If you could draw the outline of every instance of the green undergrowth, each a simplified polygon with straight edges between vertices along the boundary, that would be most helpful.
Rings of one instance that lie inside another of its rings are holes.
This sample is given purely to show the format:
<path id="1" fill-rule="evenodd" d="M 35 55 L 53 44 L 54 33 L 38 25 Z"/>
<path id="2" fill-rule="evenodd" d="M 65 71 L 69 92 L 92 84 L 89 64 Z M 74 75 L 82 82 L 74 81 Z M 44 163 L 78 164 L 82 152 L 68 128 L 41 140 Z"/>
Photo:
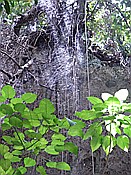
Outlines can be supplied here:
<path id="1" fill-rule="evenodd" d="M 75 115 L 79 119 L 72 120 L 65 117 L 63 119 L 59 119 L 54 113 L 56 109 L 49 99 L 42 99 L 37 107 L 32 110 L 28 107 L 37 100 L 37 95 L 29 92 L 22 95 L 18 98 L 16 97 L 16 93 L 14 89 L 9 85 L 5 85 L 1 90 L 0 103 L 0 116 L 3 121 L 1 125 L 2 137 L 0 147 L 0 175 L 13 175 L 24 174 L 28 172 L 28 168 L 35 167 L 35 171 L 39 172 L 42 175 L 46 175 L 46 168 L 55 168 L 61 170 L 70 171 L 71 169 L 70 165 L 65 162 L 56 162 L 46 158 L 47 157 L 43 157 L 44 162 L 44 166 L 39 165 L 36 157 L 41 154 L 48 154 L 53 156 L 57 156 L 64 151 L 68 151 L 78 156 L 78 147 L 74 143 L 66 141 L 68 136 L 76 137 L 80 137 L 84 140 L 89 139 L 92 152 L 97 150 L 102 147 L 107 157 L 116 145 L 128 153 L 130 143 L 131 131 L 131 103 L 126 103 L 125 101 L 128 95 L 128 91 L 126 89 L 122 89 L 116 92 L 114 96 L 108 93 L 102 93 L 102 99 L 95 97 L 90 96 L 88 99 L 92 104 L 92 110 L 83 110 L 80 112 L 76 112 Z M 67 132 L 66 136 L 61 132 L 64 128 Z M 87 127 L 85 121 L 90 121 L 91 124 Z M 87 130 L 85 133 L 84 131 L 86 126 Z"/>

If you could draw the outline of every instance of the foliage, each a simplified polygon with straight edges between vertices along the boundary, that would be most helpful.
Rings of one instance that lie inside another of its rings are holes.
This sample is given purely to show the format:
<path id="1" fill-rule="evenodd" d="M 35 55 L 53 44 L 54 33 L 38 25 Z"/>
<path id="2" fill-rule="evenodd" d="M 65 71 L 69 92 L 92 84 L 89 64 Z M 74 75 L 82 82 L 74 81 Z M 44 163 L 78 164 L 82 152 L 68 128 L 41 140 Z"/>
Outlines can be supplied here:
<path id="1" fill-rule="evenodd" d="M 103 93 L 102 96 L 103 101 L 100 99 L 92 96 L 88 97 L 88 99 L 92 104 L 92 109 L 88 110 L 84 110 L 80 112 L 76 112 L 76 116 L 86 121 L 90 120 L 93 121 L 88 128 L 86 132 L 87 133 L 82 133 L 82 131 L 83 125 L 82 127 L 77 124 L 76 125 L 77 127 L 72 126 L 68 132 L 69 132 L 70 135 L 70 131 L 73 127 L 73 133 L 71 133 L 71 135 L 76 136 L 80 136 L 85 140 L 89 139 L 90 137 L 90 144 L 92 151 L 93 152 L 97 150 L 101 145 L 107 156 L 111 152 L 116 145 L 122 149 L 123 150 L 127 152 L 129 147 L 131 135 L 131 103 L 124 103 L 128 96 L 128 92 L 127 89 L 122 89 L 118 91 L 117 91 L 114 96 L 108 93 Z"/>
<path id="2" fill-rule="evenodd" d="M 58 119 L 54 113 L 55 109 L 52 103 L 47 99 L 42 99 L 39 104 L 40 105 L 32 110 L 30 110 L 28 106 L 33 103 L 37 99 L 37 95 L 32 93 L 26 93 L 22 95 L 18 98 L 15 97 L 16 93 L 14 89 L 9 85 L 7 85 L 2 88 L 1 92 L 0 101 L 0 117 L 4 119 L 1 125 L 2 133 L 2 142 L 0 145 L 0 155 L 2 158 L 0 161 L 0 174 L 4 175 L 9 174 L 7 175 L 18 174 L 25 174 L 28 170 L 29 167 L 35 166 L 37 172 L 43 175 L 46 175 L 45 167 L 41 166 L 38 166 L 36 157 L 40 154 L 45 154 L 45 153 L 56 156 L 61 152 L 66 150 L 77 155 L 78 149 L 76 145 L 71 142 L 66 142 L 66 136 L 65 136 L 59 132 L 64 128 L 69 130 L 70 126 L 66 118 L 62 119 Z M 55 168 L 61 170 L 65 170 L 69 171 L 70 167 L 67 163 L 63 162 L 54 162 L 50 160 L 43 157 L 46 167 Z"/>

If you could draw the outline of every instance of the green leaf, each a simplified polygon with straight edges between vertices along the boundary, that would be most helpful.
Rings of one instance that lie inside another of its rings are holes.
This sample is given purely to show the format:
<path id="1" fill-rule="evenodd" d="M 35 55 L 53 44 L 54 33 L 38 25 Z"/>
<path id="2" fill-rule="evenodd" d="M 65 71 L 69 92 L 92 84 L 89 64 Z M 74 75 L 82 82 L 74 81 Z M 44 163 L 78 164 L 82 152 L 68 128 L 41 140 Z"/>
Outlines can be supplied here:
<path id="1" fill-rule="evenodd" d="M 73 136 L 79 136 L 83 138 L 83 133 L 81 128 L 77 128 L 79 127 L 76 125 L 72 126 L 71 126 L 68 132 L 68 135 Z"/>
<path id="2" fill-rule="evenodd" d="M 39 129 L 39 131 L 42 135 L 46 133 L 48 131 L 48 127 L 43 126 L 41 125 Z"/>
<path id="3" fill-rule="evenodd" d="M 22 152 L 18 150 L 15 150 L 11 153 L 14 155 L 21 155 L 22 153 Z"/>
<path id="4" fill-rule="evenodd" d="M 115 98 L 116 96 L 118 100 L 119 98 L 119 101 L 123 102 L 124 101 L 127 99 L 128 95 L 129 94 L 127 89 L 121 89 L 115 93 Z"/>
<path id="5" fill-rule="evenodd" d="M 51 103 L 49 99 L 44 99 L 40 101 L 39 107 L 40 109 L 43 113 L 44 117 L 46 117 L 51 116 L 49 115 L 55 112 L 55 110 L 54 105 Z"/>
<path id="6" fill-rule="evenodd" d="M 87 98 L 93 105 L 98 104 L 104 103 L 102 101 L 102 100 L 96 97 L 91 96 Z"/>
<path id="7" fill-rule="evenodd" d="M 17 111 L 21 113 L 24 112 L 24 111 L 26 107 L 26 105 L 22 103 L 16 103 L 18 104 L 14 104 L 14 108 L 16 112 Z"/>
<path id="8" fill-rule="evenodd" d="M 0 165 L 0 174 L 2 175 L 6 175 L 6 174 L 2 167 Z"/>
<path id="9" fill-rule="evenodd" d="M 36 169 L 36 171 L 40 173 L 42 175 L 47 175 L 45 170 L 43 166 L 38 166 Z"/>
<path id="10" fill-rule="evenodd" d="M 10 129 L 12 126 L 8 124 L 4 123 L 3 122 L 1 126 L 2 130 L 3 131 Z"/>
<path id="11" fill-rule="evenodd" d="M 21 128 L 23 124 L 22 125 L 22 120 L 20 120 L 20 119 L 15 117 L 11 117 L 9 120 L 10 124 L 16 127 L 17 127 Z"/>
<path id="12" fill-rule="evenodd" d="M 63 141 L 67 138 L 62 134 L 58 133 L 54 133 L 52 136 L 52 140 L 59 140 Z"/>
<path id="13" fill-rule="evenodd" d="M 92 151 L 93 152 L 97 150 L 101 145 L 101 135 L 95 135 L 97 136 L 93 136 L 91 139 L 90 144 Z"/>
<path id="14" fill-rule="evenodd" d="M 57 153 L 54 147 L 55 146 L 48 146 L 45 148 L 45 152 L 47 152 L 49 154 L 54 155 L 58 155 L 59 153 L 58 151 Z"/>
<path id="15" fill-rule="evenodd" d="M 7 101 L 6 100 L 6 98 L 2 96 L 0 96 L 0 103 Z"/>
<path id="16" fill-rule="evenodd" d="M 13 156 L 11 160 L 11 162 L 20 162 L 21 160 L 22 159 L 17 156 Z"/>
<path id="17" fill-rule="evenodd" d="M 98 122 L 94 122 L 96 123 L 91 124 L 84 136 L 83 139 L 83 140 L 87 140 L 88 138 L 93 136 L 97 134 L 100 135 L 102 132 L 102 127 Z"/>
<path id="18" fill-rule="evenodd" d="M 0 159 L 0 165 L 4 171 L 7 171 L 11 165 L 11 164 L 10 160 L 6 159 Z"/>
<path id="19" fill-rule="evenodd" d="M 87 120 L 92 120 L 96 118 L 97 118 L 96 113 L 95 111 L 85 110 L 80 111 L 82 112 L 76 112 L 75 115 L 76 116 L 82 119 Z"/>
<path id="20" fill-rule="evenodd" d="M 20 98 L 12 98 L 11 101 L 12 104 L 23 103 L 23 100 Z"/>
<path id="21" fill-rule="evenodd" d="M 37 133 L 33 130 L 26 130 L 25 133 L 28 137 L 33 139 L 34 138 L 40 139 L 42 136 L 40 133 Z"/>
<path id="22" fill-rule="evenodd" d="M 8 144 L 12 145 L 12 137 L 4 135 L 2 137 Z"/>
<path id="23" fill-rule="evenodd" d="M 29 121 L 31 125 L 31 126 L 36 127 L 40 126 L 41 124 L 39 120 L 29 120 Z"/>
<path id="24" fill-rule="evenodd" d="M 116 144 L 116 138 L 108 136 L 103 136 L 102 139 L 102 145 L 104 152 L 105 150 L 106 155 L 107 155 L 112 152 L 113 148 Z"/>
<path id="25" fill-rule="evenodd" d="M 30 93 L 27 93 L 23 94 L 21 98 L 23 98 L 21 99 L 27 103 L 32 103 L 36 100 L 37 96 L 36 94 Z"/>
<path id="26" fill-rule="evenodd" d="M 6 159 L 10 159 L 8 160 L 12 159 L 13 156 L 12 153 L 8 152 L 4 154 L 4 158 Z"/>
<path id="27" fill-rule="evenodd" d="M 14 175 L 14 169 L 11 165 L 8 170 L 7 169 L 6 174 L 10 175 Z"/>
<path id="28" fill-rule="evenodd" d="M 105 101 L 105 103 L 108 107 L 111 106 L 119 106 L 120 104 L 120 100 L 119 102 L 118 98 L 114 97 L 109 97 L 108 100 Z"/>
<path id="29" fill-rule="evenodd" d="M 0 107 L 0 111 L 4 114 L 8 115 L 12 115 L 13 113 L 13 109 L 11 108 L 12 107 L 6 104 L 2 104 Z"/>
<path id="30" fill-rule="evenodd" d="M 9 85 L 7 85 L 3 87 L 1 91 L 3 97 L 7 98 L 5 99 L 9 98 L 10 99 L 14 97 L 15 95 L 15 90 Z"/>
<path id="31" fill-rule="evenodd" d="M 78 155 L 78 148 L 74 143 L 70 142 L 66 142 L 64 146 L 64 149 L 69 151 L 70 152 L 76 154 L 74 155 Z"/>
<path id="32" fill-rule="evenodd" d="M 102 103 L 98 104 L 100 103 L 96 104 L 93 106 L 93 109 L 95 109 L 95 111 L 101 111 L 107 108 L 107 105 L 106 105 Z M 98 117 L 97 116 L 97 118 L 98 118 Z"/>
<path id="33" fill-rule="evenodd" d="M 25 167 L 31 167 L 36 165 L 36 161 L 33 159 L 29 157 L 25 157 L 27 158 L 24 158 L 24 163 Z"/>
<path id="34" fill-rule="evenodd" d="M 128 152 L 129 146 L 129 138 L 127 136 L 123 135 L 124 136 L 118 136 L 117 139 L 117 145 L 123 150 L 127 152 Z"/>
<path id="35" fill-rule="evenodd" d="M 25 167 L 21 166 L 17 168 L 19 169 L 18 170 L 22 173 L 20 174 L 24 174 L 28 171 L 27 170 Z"/>
<path id="36" fill-rule="evenodd" d="M 47 162 L 46 165 L 48 167 L 52 168 L 56 168 L 57 162 L 55 162 L 49 161 L 51 162 Z"/>
<path id="37" fill-rule="evenodd" d="M 9 147 L 3 144 L 0 144 L 0 154 L 3 156 L 5 156 L 3 155 L 9 151 Z"/>
<path id="38" fill-rule="evenodd" d="M 70 171 L 71 170 L 69 165 L 65 162 L 59 162 L 56 164 L 56 168 L 60 170 Z"/>
<path id="39" fill-rule="evenodd" d="M 131 139 L 131 126 L 129 126 L 123 129 L 124 133 L 130 137 Z"/>
<path id="40" fill-rule="evenodd" d="M 4 0 L 4 7 L 6 11 L 6 12 L 9 16 L 10 12 L 10 6 L 8 1 L 6 0 Z"/>

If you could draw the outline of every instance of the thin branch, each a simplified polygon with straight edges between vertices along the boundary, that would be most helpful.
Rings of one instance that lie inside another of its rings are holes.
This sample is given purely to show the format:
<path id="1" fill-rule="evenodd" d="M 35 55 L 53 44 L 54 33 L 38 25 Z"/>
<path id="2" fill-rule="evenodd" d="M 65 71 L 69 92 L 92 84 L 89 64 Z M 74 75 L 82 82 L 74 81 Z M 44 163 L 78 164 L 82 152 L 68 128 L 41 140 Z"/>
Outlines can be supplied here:
<path id="1" fill-rule="evenodd" d="M 15 59 L 10 56 L 7 52 L 1 49 L 0 48 L 0 52 L 5 55 L 9 57 L 20 69 L 21 67 Z"/>
<path id="2" fill-rule="evenodd" d="M 12 78 L 11 74 L 10 74 L 4 70 L 0 69 L 0 73 L 1 72 L 6 75 L 7 75 L 10 80 Z"/>

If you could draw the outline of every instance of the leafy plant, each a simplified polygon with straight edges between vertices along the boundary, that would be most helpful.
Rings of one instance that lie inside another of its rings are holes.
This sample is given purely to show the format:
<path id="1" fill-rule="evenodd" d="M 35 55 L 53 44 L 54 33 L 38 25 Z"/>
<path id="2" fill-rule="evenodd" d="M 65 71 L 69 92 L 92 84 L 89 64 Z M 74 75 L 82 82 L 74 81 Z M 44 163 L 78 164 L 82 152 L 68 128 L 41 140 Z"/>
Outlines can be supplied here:
<path id="1" fill-rule="evenodd" d="M 99 149 L 100 145 L 101 146 L 106 154 L 107 155 L 112 152 L 113 149 L 116 145 L 123 150 L 127 152 L 128 152 L 130 142 L 131 134 L 131 103 L 126 103 L 125 100 L 127 99 L 128 95 L 128 90 L 126 89 L 122 89 L 118 91 L 117 91 L 114 96 L 108 93 L 103 93 L 102 96 L 102 100 L 98 98 L 92 96 L 88 97 L 88 99 L 92 104 L 92 109 L 88 110 L 84 110 L 80 112 L 76 112 L 76 114 L 75 115 L 81 119 L 86 120 L 86 121 L 91 120 L 92 122 L 88 128 L 85 134 L 81 134 L 81 138 L 82 137 L 84 141 L 90 138 L 90 144 L 92 151 L 93 152 Z M 78 131 L 80 132 L 82 127 L 77 127 L 74 132 L 75 134 L 72 136 L 76 135 L 77 136 L 78 135 Z M 69 131 L 68 131 L 70 135 L 70 131 L 75 126 L 71 126 Z M 77 133 L 75 133 L 76 130 L 77 130 Z"/>
<path id="2" fill-rule="evenodd" d="M 55 110 L 54 105 L 47 99 L 42 99 L 40 102 L 38 107 L 31 110 L 26 106 L 31 104 L 37 99 L 37 95 L 32 93 L 24 93 L 21 97 L 17 98 L 15 97 L 16 93 L 14 89 L 9 85 L 7 85 L 2 88 L 1 92 L 0 101 L 0 117 L 3 118 L 3 123 L 1 124 L 2 134 L 2 142 L 0 145 L 0 154 L 1 158 L 0 163 L 0 174 L 4 175 L 9 174 L 7 175 L 25 174 L 28 170 L 29 167 L 35 167 L 36 171 L 43 175 L 46 175 L 45 167 L 39 166 L 36 157 L 37 156 L 42 153 L 46 153 L 52 155 L 59 155 L 59 153 L 66 150 L 77 155 L 78 149 L 76 145 L 71 142 L 66 142 L 66 136 L 60 133 L 61 129 L 65 128 L 66 129 L 70 129 L 70 125 L 66 118 L 62 119 L 58 119 L 54 114 Z M 55 168 L 68 171 L 70 170 L 70 166 L 64 162 L 54 162 L 44 157 L 45 165 L 46 167 Z"/>

